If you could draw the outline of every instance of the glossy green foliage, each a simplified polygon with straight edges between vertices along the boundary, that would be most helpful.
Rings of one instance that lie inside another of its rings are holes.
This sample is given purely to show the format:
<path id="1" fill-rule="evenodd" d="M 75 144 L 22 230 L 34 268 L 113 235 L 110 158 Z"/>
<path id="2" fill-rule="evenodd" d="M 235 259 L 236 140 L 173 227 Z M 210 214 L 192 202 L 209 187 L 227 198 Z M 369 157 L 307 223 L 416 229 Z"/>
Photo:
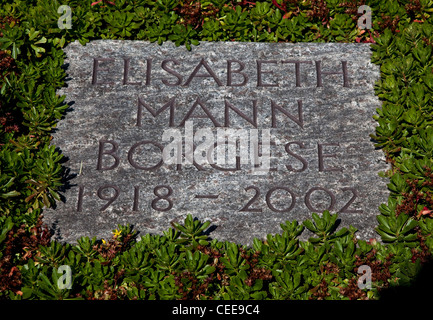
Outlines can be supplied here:
<path id="1" fill-rule="evenodd" d="M 432 48 L 433 38 L 433 1 L 421 0 L 418 6 L 409 6 L 401 1 L 369 1 L 372 12 L 372 29 L 364 30 L 357 27 L 356 8 L 346 1 L 263 1 L 254 2 L 212 0 L 199 3 L 199 10 L 188 10 L 192 2 L 168 0 L 140 0 L 84 1 L 2 0 L 0 8 L 0 50 L 2 54 L 0 78 L 0 262 L 3 289 L 0 298 L 19 299 L 350 299 L 378 299 L 382 289 L 388 286 L 409 285 L 433 251 L 433 174 L 433 72 Z M 392 165 L 382 176 L 388 178 L 389 201 L 378 208 L 376 231 L 381 240 L 357 240 L 355 227 L 339 228 L 338 214 L 326 211 L 302 222 L 290 221 L 281 224 L 282 232 L 262 239 L 254 239 L 252 247 L 209 239 L 209 222 L 202 222 L 188 215 L 182 223 L 176 223 L 161 235 L 145 234 L 137 242 L 131 226 L 118 226 L 111 239 L 79 238 L 74 246 L 46 241 L 46 236 L 37 226 L 44 208 L 54 205 L 59 199 L 65 171 L 61 151 L 50 145 L 51 134 L 69 106 L 55 92 L 66 83 L 62 49 L 69 43 L 76 40 L 84 45 L 93 39 L 129 39 L 163 43 L 167 40 L 191 50 L 202 41 L 325 42 L 372 42 L 372 62 L 380 65 L 380 79 L 374 87 L 382 105 L 374 116 L 377 126 L 371 137 L 377 147 L 382 149 Z M 370 289 L 359 290 L 356 284 L 359 265 L 372 266 L 375 278 Z M 70 5 L 72 28 L 59 28 L 59 5 Z M 64 277 L 61 266 L 70 266 L 71 286 L 63 289 Z M 308 241 L 300 240 L 306 228 L 310 232 Z"/>

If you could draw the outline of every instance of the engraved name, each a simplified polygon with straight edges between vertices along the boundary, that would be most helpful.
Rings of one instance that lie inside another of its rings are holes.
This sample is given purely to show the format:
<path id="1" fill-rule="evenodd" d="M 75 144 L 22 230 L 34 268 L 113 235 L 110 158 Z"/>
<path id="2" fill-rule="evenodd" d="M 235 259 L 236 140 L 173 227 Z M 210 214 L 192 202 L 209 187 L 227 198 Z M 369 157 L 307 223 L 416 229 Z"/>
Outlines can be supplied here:
<path id="1" fill-rule="evenodd" d="M 223 75 L 218 75 L 212 68 L 207 61 L 203 58 L 187 73 L 181 74 L 177 67 L 182 66 L 182 62 L 176 59 L 163 59 L 159 66 L 166 73 L 167 77 L 158 80 L 163 84 L 170 87 L 182 86 L 186 87 L 191 85 L 198 78 L 210 78 L 217 86 L 240 87 L 246 86 L 253 81 L 256 87 L 280 87 L 280 82 L 275 77 L 275 71 L 279 70 L 286 65 L 292 65 L 292 67 L 284 67 L 284 73 L 289 77 L 294 78 L 295 86 L 302 87 L 301 65 L 308 64 L 314 64 L 316 79 L 316 87 L 323 87 L 324 76 L 337 74 L 342 76 L 341 86 L 350 88 L 348 72 L 347 61 L 342 60 L 339 69 L 342 71 L 324 71 L 322 67 L 322 61 L 280 60 L 257 60 L 251 64 L 255 66 L 255 79 L 252 81 L 246 71 L 247 65 L 245 62 L 235 59 L 227 59 L 224 65 L 221 61 Z M 153 72 L 155 67 L 152 58 L 145 59 L 146 66 L 144 71 L 145 75 L 142 81 L 130 81 L 131 62 L 131 58 L 127 57 L 123 58 L 123 73 L 113 74 L 111 71 L 119 59 L 97 57 L 93 59 L 92 85 L 100 85 L 105 84 L 112 85 L 116 84 L 140 86 L 149 86 L 153 84 Z M 102 70 L 106 73 L 105 76 L 101 75 Z M 104 66 L 100 65 L 104 62 Z"/>

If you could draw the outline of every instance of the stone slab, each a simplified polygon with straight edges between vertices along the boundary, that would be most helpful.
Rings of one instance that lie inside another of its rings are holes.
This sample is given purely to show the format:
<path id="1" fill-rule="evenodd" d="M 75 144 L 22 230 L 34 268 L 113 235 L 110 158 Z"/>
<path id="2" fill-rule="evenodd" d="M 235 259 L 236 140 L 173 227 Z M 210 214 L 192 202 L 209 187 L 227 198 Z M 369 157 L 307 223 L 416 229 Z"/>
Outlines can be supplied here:
<path id="1" fill-rule="evenodd" d="M 67 160 L 64 165 L 69 169 L 69 177 L 62 194 L 64 199 L 53 209 L 45 210 L 44 222 L 55 229 L 57 240 L 74 243 L 81 236 L 107 238 L 118 224 L 132 224 L 141 234 L 150 233 L 160 234 L 169 227 L 171 221 L 182 222 L 188 213 L 204 221 L 209 220 L 213 225 L 210 237 L 250 245 L 254 237 L 262 239 L 269 233 L 281 233 L 279 224 L 289 220 L 301 221 L 311 217 L 311 212 L 338 211 L 342 226 L 352 225 L 358 229 L 358 238 L 376 237 L 374 230 L 379 205 L 388 200 L 387 180 L 378 176 L 378 172 L 389 169 L 381 150 L 376 150 L 369 136 L 376 126 L 373 116 L 380 103 L 373 90 L 374 83 L 379 77 L 379 68 L 370 62 L 371 52 L 369 44 L 315 43 L 269 43 L 203 42 L 188 51 L 169 42 L 162 45 L 139 41 L 98 40 L 82 46 L 77 41 L 66 46 L 67 86 L 58 91 L 71 106 L 53 134 L 53 144 L 60 148 Z M 241 137 L 235 150 L 220 144 L 223 134 Z M 191 153 L 192 142 L 196 150 Z"/>

